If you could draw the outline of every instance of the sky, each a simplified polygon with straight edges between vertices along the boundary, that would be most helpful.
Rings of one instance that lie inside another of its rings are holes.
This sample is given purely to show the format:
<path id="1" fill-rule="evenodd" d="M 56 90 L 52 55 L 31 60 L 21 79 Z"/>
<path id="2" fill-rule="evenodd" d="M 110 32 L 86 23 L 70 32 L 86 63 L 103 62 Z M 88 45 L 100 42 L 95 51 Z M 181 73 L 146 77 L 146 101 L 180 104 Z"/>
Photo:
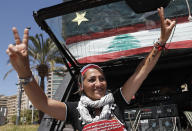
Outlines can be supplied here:
<path id="1" fill-rule="evenodd" d="M 13 95 L 17 94 L 17 86 L 16 86 L 18 78 L 17 77 L 17 73 L 14 71 L 9 74 L 5 80 L 3 80 L 3 78 L 6 72 L 10 70 L 12 67 L 11 65 L 7 65 L 7 61 L 9 58 L 7 54 L 6 55 L 6 50 L 9 44 L 14 43 L 14 39 L 12 31 L 12 27 L 16 27 L 18 30 L 21 37 L 22 39 L 24 28 L 29 26 L 31 27 L 30 34 L 31 36 L 35 36 L 35 34 L 43 33 L 44 37 L 45 38 L 49 36 L 43 31 L 40 28 L 36 23 L 33 17 L 33 11 L 38 11 L 39 9 L 47 7 L 58 4 L 62 2 L 62 0 L 2 0 L 0 6 L 0 95 L 10 96 Z"/>

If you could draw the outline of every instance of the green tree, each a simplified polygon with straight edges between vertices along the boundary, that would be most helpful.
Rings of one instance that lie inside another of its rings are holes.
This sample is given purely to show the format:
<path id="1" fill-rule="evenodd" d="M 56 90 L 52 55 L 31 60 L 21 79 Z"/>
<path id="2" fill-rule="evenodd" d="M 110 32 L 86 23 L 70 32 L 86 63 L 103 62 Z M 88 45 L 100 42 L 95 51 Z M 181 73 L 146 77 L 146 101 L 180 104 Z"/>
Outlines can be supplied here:
<path id="1" fill-rule="evenodd" d="M 58 64 L 63 64 L 63 60 L 56 46 L 52 40 L 50 38 L 44 39 L 42 34 L 37 34 L 34 36 L 29 36 L 29 38 L 28 51 L 31 68 L 31 70 L 36 69 L 40 78 L 40 86 L 44 92 L 45 88 L 45 84 L 44 80 L 46 76 L 47 77 L 49 72 L 55 69 L 55 65 Z M 12 67 L 6 74 L 5 74 L 3 79 L 5 79 L 8 75 L 8 74 L 14 70 Z M 39 114 L 39 122 L 40 122 L 43 116 L 43 114 L 41 111 Z M 8 65 L 10 63 L 9 59 L 8 61 Z"/>
<path id="2" fill-rule="evenodd" d="M 32 68 L 35 68 L 37 71 L 40 78 L 40 86 L 44 91 L 44 85 L 45 87 L 44 80 L 46 76 L 47 78 L 48 73 L 54 69 L 56 63 L 60 63 L 62 60 L 60 59 L 62 59 L 59 53 L 57 48 L 54 43 L 50 38 L 48 38 L 45 40 L 43 39 L 43 35 L 41 34 L 36 34 L 36 36 L 35 37 L 31 36 L 29 37 L 29 41 L 33 42 L 29 44 L 29 55 L 30 59 L 32 62 Z"/>
<path id="3" fill-rule="evenodd" d="M 27 125 L 31 124 L 32 118 L 32 110 L 22 110 L 21 114 L 22 114 L 21 120 L 20 123 L 27 124 Z M 39 115 L 37 110 L 34 110 L 33 119 L 34 122 L 37 122 L 39 118 Z M 25 118 L 25 123 L 24 121 Z"/>
<path id="4" fill-rule="evenodd" d="M 16 124 L 16 115 L 13 115 L 11 118 L 11 122 L 14 124 Z"/>
<path id="5" fill-rule="evenodd" d="M 29 42 L 31 42 L 28 47 L 29 55 L 31 62 L 32 62 L 31 67 L 36 69 L 40 78 L 40 86 L 44 92 L 45 88 L 45 85 L 44 80 L 46 76 L 47 78 L 49 71 L 50 71 L 54 70 L 55 66 L 56 62 L 57 63 L 61 64 L 62 63 L 62 59 L 60 54 L 56 46 L 53 41 L 49 38 L 48 37 L 45 41 L 43 38 L 43 35 L 41 34 L 37 34 L 34 36 L 30 36 L 29 38 Z M 40 111 L 39 118 L 41 122 L 42 116 L 43 118 L 43 113 L 41 112 Z"/>

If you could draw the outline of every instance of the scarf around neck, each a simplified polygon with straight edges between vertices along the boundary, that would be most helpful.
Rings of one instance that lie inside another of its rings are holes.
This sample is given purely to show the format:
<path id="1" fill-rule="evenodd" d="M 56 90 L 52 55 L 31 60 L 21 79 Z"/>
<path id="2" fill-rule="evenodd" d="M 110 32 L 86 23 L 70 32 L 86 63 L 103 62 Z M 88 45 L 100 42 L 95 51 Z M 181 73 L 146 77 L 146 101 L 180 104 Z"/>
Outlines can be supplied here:
<path id="1" fill-rule="evenodd" d="M 86 124 L 101 120 L 108 119 L 111 117 L 111 110 L 114 110 L 115 107 L 114 100 L 112 93 L 110 93 L 106 95 L 99 100 L 94 101 L 89 98 L 85 95 L 84 94 L 82 95 L 78 104 L 77 110 L 78 110 L 80 114 L 80 118 L 78 119 L 82 120 L 82 124 Z M 99 108 L 103 107 L 101 112 L 99 116 L 95 116 L 93 119 L 91 116 L 88 109 L 87 109 L 88 107 L 95 108 Z"/>

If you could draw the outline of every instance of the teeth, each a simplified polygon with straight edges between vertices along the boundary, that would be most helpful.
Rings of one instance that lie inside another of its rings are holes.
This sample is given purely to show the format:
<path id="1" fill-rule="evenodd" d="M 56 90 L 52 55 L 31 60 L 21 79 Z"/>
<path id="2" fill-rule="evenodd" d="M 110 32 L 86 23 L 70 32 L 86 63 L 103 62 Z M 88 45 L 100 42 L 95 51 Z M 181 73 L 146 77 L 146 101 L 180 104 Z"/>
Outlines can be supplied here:
<path id="1" fill-rule="evenodd" d="M 94 89 L 97 91 L 102 91 L 102 89 Z"/>

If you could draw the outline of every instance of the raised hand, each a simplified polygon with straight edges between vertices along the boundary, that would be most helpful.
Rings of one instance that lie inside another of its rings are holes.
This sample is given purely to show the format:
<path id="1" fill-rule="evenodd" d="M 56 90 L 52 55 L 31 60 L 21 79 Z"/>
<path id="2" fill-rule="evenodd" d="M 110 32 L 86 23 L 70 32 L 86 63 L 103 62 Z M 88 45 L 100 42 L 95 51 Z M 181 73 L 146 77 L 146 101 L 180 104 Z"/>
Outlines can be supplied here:
<path id="1" fill-rule="evenodd" d="M 7 54 L 9 55 L 10 61 L 13 67 L 17 72 L 20 78 L 24 78 L 28 77 L 32 75 L 30 68 L 28 54 L 28 41 L 29 33 L 29 29 L 26 28 L 24 31 L 24 33 L 22 41 L 21 40 L 17 30 L 14 26 L 12 29 L 15 41 L 15 45 L 11 44 L 9 45 L 7 50 L 6 51 Z"/>
<path id="2" fill-rule="evenodd" d="M 165 19 L 164 15 L 164 11 L 163 7 L 159 8 L 158 7 L 158 11 L 160 18 L 161 25 L 161 29 L 160 42 L 162 43 L 166 43 L 166 42 L 169 38 L 171 34 L 172 30 L 176 23 L 176 22 L 169 19 Z"/>

